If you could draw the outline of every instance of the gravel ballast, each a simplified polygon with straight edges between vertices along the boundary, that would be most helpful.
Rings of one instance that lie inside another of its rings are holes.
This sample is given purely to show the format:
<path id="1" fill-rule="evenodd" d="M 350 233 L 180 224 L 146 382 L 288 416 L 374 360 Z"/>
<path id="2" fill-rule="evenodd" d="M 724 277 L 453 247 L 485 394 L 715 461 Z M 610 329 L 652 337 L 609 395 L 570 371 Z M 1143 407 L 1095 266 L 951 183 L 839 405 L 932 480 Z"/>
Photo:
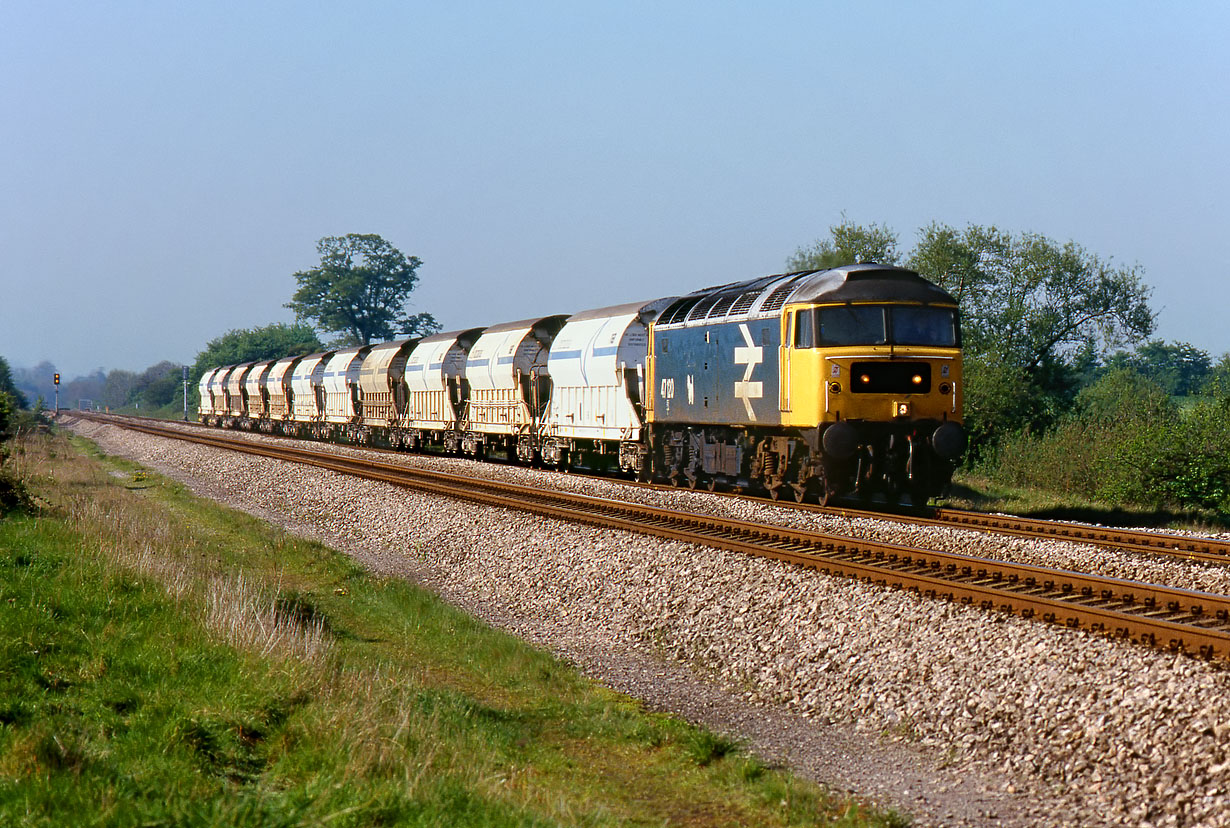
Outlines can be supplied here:
<path id="1" fill-rule="evenodd" d="M 1222 665 L 827 577 L 810 571 L 726 552 L 469 504 L 300 466 L 128 432 L 109 425 L 77 420 L 72 427 L 113 454 L 130 457 L 212 497 L 338 547 L 380 574 L 409 577 L 489 622 L 551 649 L 616 689 L 739 739 L 761 757 L 828 785 L 913 815 L 916 825 L 1230 825 L 1230 672 Z M 684 508 L 1064 568 L 1080 568 L 1211 592 L 1230 592 L 1230 570 L 1066 543 L 997 537 L 975 532 L 911 527 L 884 521 L 842 519 L 694 492 L 648 492 L 597 479 L 487 465 L 484 475 Z M 466 461 L 405 457 L 400 463 L 477 471 Z"/>

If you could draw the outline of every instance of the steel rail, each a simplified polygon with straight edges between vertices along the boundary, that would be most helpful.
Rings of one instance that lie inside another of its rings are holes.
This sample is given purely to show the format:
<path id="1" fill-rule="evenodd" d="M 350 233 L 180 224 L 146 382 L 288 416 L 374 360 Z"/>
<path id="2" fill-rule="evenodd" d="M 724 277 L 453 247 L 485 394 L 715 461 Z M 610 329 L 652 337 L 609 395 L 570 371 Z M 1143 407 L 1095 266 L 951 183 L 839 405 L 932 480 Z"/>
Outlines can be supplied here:
<path id="1" fill-rule="evenodd" d="M 658 508 L 617 500 L 468 477 L 291 446 L 251 442 L 213 431 L 190 433 L 161 426 L 121 422 L 123 427 L 155 435 L 295 462 L 484 504 L 534 512 L 568 521 L 641 533 L 776 559 L 871 584 L 894 587 L 920 595 L 1004 612 L 1207 658 L 1230 659 L 1230 597 L 867 540 Z"/>
<path id="2" fill-rule="evenodd" d="M 1070 522 L 943 508 L 924 509 L 923 514 L 895 511 L 879 511 L 839 506 L 826 506 L 788 501 L 775 501 L 773 505 L 854 519 L 884 520 L 920 526 L 945 527 L 1030 538 L 1082 543 L 1128 551 L 1221 565 L 1230 565 L 1230 540 L 1199 536 L 1188 536 Z M 624 485 L 660 491 L 679 491 L 680 487 L 661 484 L 620 480 Z M 145 421 L 156 424 L 166 422 L 152 418 L 105 415 L 115 421 Z M 723 497 L 746 498 L 747 494 L 719 490 L 706 493 Z M 217 431 L 192 421 L 191 426 L 212 432 Z M 85 412 L 71 412 L 77 415 L 102 416 Z M 367 450 L 386 451 L 368 446 Z"/>

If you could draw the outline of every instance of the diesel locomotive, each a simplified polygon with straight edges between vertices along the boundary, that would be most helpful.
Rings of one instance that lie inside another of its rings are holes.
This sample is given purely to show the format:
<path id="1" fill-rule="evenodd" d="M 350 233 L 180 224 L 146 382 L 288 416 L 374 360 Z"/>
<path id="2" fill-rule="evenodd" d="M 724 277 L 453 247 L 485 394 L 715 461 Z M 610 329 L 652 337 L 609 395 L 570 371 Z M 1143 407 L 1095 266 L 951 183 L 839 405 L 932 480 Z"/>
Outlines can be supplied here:
<path id="1" fill-rule="evenodd" d="M 707 288 L 689 294 L 310 355 L 214 368 L 202 376 L 199 419 L 211 425 L 475 457 L 502 456 L 516 462 L 559 468 L 599 468 L 682 486 L 763 491 L 774 497 L 826 502 L 839 495 L 880 496 L 893 502 L 906 493 L 916 505 L 943 491 L 966 446 L 961 414 L 963 388 L 959 311 L 953 296 L 909 270 L 870 263 L 817 271 L 796 272 Z"/>

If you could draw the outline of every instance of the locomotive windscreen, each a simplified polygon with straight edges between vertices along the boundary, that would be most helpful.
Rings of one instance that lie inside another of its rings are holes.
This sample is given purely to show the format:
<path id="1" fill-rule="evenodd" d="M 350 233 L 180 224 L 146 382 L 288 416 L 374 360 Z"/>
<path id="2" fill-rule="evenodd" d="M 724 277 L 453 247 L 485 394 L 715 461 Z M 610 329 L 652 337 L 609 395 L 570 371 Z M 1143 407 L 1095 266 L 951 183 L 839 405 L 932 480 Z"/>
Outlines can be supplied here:
<path id="1" fill-rule="evenodd" d="M 844 305 L 821 307 L 798 313 L 794 347 L 806 348 L 832 346 L 871 345 L 891 344 L 942 347 L 958 347 L 960 340 L 956 309 L 943 307 L 900 305 Z"/>

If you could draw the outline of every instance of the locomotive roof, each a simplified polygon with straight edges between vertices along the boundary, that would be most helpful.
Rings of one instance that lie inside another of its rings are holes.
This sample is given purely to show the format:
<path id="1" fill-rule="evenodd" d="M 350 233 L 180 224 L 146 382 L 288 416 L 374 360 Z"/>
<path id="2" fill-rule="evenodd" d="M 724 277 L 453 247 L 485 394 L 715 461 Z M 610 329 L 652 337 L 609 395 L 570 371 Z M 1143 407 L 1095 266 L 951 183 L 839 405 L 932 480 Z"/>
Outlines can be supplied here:
<path id="1" fill-rule="evenodd" d="M 816 272 L 799 282 L 798 287 L 789 298 L 791 302 L 817 300 L 840 302 L 880 301 L 919 302 L 925 304 L 956 304 L 955 299 L 943 289 L 911 270 L 893 266 L 862 264 Z"/>
<path id="2" fill-rule="evenodd" d="M 757 317 L 777 313 L 786 303 L 809 302 L 901 302 L 929 304 L 957 304 L 953 297 L 938 286 L 908 269 L 878 264 L 858 264 L 823 270 L 813 270 L 782 274 L 702 289 L 679 299 L 662 313 L 657 322 L 659 326 L 708 320 Z"/>

